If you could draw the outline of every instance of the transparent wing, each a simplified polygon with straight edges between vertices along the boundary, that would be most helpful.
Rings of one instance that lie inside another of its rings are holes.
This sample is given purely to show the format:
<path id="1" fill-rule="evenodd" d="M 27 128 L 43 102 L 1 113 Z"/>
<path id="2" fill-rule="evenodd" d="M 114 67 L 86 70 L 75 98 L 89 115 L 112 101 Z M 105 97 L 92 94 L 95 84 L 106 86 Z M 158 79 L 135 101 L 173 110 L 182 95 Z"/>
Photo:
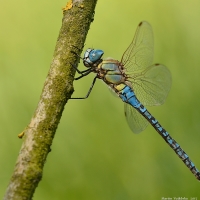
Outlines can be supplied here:
<path id="1" fill-rule="evenodd" d="M 137 97 L 141 102 L 142 104 L 152 106 L 156 105 L 160 105 L 164 103 L 167 96 L 170 90 L 171 86 L 171 74 L 169 70 L 164 66 L 160 64 L 154 64 L 156 65 L 152 65 L 142 72 L 133 74 L 130 74 L 128 79 L 131 83 L 133 89 Z"/>
<path id="2" fill-rule="evenodd" d="M 169 92 L 171 85 L 171 75 L 168 69 L 164 66 L 159 64 L 156 64 L 149 67 L 145 70 L 143 72 L 139 73 L 132 74 L 129 79 L 132 83 L 132 86 L 137 97 L 141 102 L 142 104 L 147 105 L 158 105 L 163 104 Z M 139 133 L 143 131 L 147 126 L 148 122 L 135 108 L 130 105 L 126 103 L 125 102 L 124 107 L 126 119 L 131 130 L 135 133 Z"/>
<path id="3" fill-rule="evenodd" d="M 139 133 L 143 131 L 147 126 L 148 125 L 148 121 L 133 107 L 130 105 L 126 103 L 124 103 L 124 109 L 127 122 L 131 130 L 135 133 Z"/>
<path id="4" fill-rule="evenodd" d="M 127 72 L 133 72 L 138 70 L 142 70 L 146 68 L 152 64 L 153 62 L 153 37 L 153 33 L 151 25 L 147 22 L 146 21 L 142 21 L 138 26 L 134 37 L 133 40 L 127 49 L 124 53 L 122 57 L 121 62 L 124 66 L 125 67 Z"/>
<path id="5" fill-rule="evenodd" d="M 139 24 L 137 29 L 133 40 L 125 52 L 122 57 L 121 62 L 124 66 L 124 70 L 127 77 L 127 84 L 131 87 L 142 104 L 147 105 L 158 105 L 163 104 L 168 94 L 171 87 L 171 75 L 169 71 L 165 66 L 158 64 L 152 65 L 153 59 L 153 32 L 151 26 L 148 22 L 143 21 Z M 144 130 L 148 126 L 148 121 L 129 104 L 124 105 L 126 119 L 131 129 L 134 133 L 138 133 Z"/>
<path id="6" fill-rule="evenodd" d="M 152 65 L 153 59 L 153 33 L 151 25 L 147 22 L 144 21 L 139 24 L 137 29 L 133 40 L 123 55 L 121 61 L 124 66 L 126 75 L 127 75 L 130 85 L 134 91 L 138 99 L 145 105 L 158 105 L 163 104 L 168 94 L 171 87 L 171 75 L 169 71 L 165 66 L 158 64 Z"/>

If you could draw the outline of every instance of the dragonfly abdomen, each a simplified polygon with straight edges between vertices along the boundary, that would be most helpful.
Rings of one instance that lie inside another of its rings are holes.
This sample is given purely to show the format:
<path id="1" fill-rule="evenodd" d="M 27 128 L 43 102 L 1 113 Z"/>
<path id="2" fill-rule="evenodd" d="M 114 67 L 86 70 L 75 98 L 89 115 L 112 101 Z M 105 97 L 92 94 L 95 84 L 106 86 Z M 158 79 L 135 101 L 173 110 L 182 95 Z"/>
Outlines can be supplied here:
<path id="1" fill-rule="evenodd" d="M 200 174 L 199 170 L 195 167 L 194 163 L 191 161 L 189 157 L 176 141 L 172 138 L 169 134 L 160 124 L 149 112 L 141 103 L 140 106 L 137 108 L 136 108 L 149 122 L 154 128 L 161 136 L 166 142 L 175 152 L 176 153 L 195 176 L 199 181 L 200 179 Z"/>
<path id="2" fill-rule="evenodd" d="M 140 102 L 137 98 L 135 94 L 132 89 L 128 86 L 123 86 L 125 87 L 121 90 L 119 95 L 124 102 L 129 104 L 133 106 L 138 112 L 146 118 L 146 119 L 154 128 L 161 136 L 166 142 L 175 152 L 176 153 L 195 176 L 199 181 L 200 179 L 200 174 L 199 170 L 195 167 L 194 163 L 191 161 L 189 157 L 176 141 L 172 138 L 169 134 L 160 124 L 149 112 Z"/>
<path id="3" fill-rule="evenodd" d="M 133 107 L 138 108 L 140 105 L 141 104 L 138 99 L 137 99 L 135 94 L 132 89 L 128 86 L 124 84 L 121 84 L 117 86 L 114 88 L 118 89 L 120 98 L 125 102 L 132 105 Z"/>

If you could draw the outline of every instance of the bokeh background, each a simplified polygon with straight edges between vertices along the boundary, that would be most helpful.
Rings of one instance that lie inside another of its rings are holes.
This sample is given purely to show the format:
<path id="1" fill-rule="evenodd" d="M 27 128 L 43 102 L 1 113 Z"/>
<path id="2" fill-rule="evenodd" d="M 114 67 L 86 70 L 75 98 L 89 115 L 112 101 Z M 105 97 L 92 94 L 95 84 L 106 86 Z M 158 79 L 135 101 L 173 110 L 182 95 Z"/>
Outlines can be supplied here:
<path id="1" fill-rule="evenodd" d="M 122 200 L 143 199 L 153 200 L 171 197 L 195 197 L 200 198 L 200 184 L 182 162 L 150 125 L 143 133 L 137 135 L 132 133 L 127 125 L 123 112 L 123 103 L 112 95 L 101 81 L 97 81 L 94 89 L 89 99 L 85 100 L 72 100 L 67 103 L 52 146 L 52 151 L 48 156 L 44 171 L 43 178 L 35 192 L 34 199 L 63 200 L 67 199 L 74 200 Z M 178 0 L 174 1 L 146 0 L 133 1 L 99 0 L 96 8 L 94 21 L 91 26 L 86 42 L 85 49 L 89 47 L 99 48 L 105 50 L 105 57 L 112 57 L 120 60 L 121 56 L 133 38 L 138 23 L 143 20 L 147 21 L 153 26 L 155 41 L 155 53 L 154 62 L 164 64 L 170 69 L 173 79 L 172 87 L 166 102 L 163 106 L 149 108 L 151 112 L 177 141 L 189 155 L 195 164 L 200 168 L 200 76 L 200 2 L 195 0 L 186 1 Z M 50 1 L 41 0 L 31 1 L 20 0 L 16 1 L 1 1 L 0 24 L 0 130 L 1 137 L 0 142 L 0 196 L 3 196 L 12 173 L 22 142 L 17 136 L 26 126 L 29 122 L 37 105 L 46 76 L 48 72 L 62 20 L 62 8 L 67 2 L 62 0 Z M 93 74 L 74 83 L 75 91 L 74 96 L 85 96 L 94 76 Z M 84 69 L 83 65 L 79 64 L 80 69 Z"/>

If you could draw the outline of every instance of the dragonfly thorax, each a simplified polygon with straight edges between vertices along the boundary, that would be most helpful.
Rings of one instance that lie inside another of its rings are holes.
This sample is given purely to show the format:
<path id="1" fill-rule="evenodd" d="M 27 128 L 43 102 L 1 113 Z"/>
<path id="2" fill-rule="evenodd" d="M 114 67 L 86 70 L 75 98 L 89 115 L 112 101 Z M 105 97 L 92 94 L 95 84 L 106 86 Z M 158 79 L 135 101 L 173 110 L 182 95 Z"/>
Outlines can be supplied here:
<path id="1" fill-rule="evenodd" d="M 85 53 L 84 55 L 83 62 L 86 67 L 91 68 L 94 73 L 97 73 L 97 78 L 98 78 L 102 80 L 112 88 L 118 92 L 117 85 L 123 83 L 123 85 L 125 85 L 127 81 L 126 80 L 126 74 L 124 73 L 123 66 L 119 61 L 115 60 L 112 58 L 108 58 L 104 60 L 103 61 L 102 57 L 104 53 L 103 51 L 98 49 L 94 49 L 88 48 Z"/>
<path id="2" fill-rule="evenodd" d="M 98 65 L 97 74 L 98 74 L 98 78 L 102 79 L 103 81 L 111 87 L 115 85 L 116 85 L 127 82 L 126 81 L 126 75 L 123 70 L 123 67 L 120 62 L 111 58 L 108 58 L 104 60 Z"/>
<path id="3" fill-rule="evenodd" d="M 104 52 L 102 50 L 94 49 L 88 48 L 90 49 L 87 49 L 84 55 L 83 62 L 83 64 L 87 67 L 97 66 L 102 60 L 101 57 L 103 56 Z"/>

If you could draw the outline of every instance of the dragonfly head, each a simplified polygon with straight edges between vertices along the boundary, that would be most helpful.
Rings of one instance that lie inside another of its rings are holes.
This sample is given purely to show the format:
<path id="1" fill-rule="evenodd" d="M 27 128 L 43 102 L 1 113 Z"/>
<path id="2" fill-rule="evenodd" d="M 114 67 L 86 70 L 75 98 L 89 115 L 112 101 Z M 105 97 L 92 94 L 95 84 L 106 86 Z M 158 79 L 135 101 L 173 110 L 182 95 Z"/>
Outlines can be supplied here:
<path id="1" fill-rule="evenodd" d="M 87 67 L 97 66 L 102 60 L 101 57 L 103 56 L 104 52 L 102 50 L 94 49 L 89 49 L 91 48 L 87 49 L 84 55 L 83 62 L 83 64 Z"/>

